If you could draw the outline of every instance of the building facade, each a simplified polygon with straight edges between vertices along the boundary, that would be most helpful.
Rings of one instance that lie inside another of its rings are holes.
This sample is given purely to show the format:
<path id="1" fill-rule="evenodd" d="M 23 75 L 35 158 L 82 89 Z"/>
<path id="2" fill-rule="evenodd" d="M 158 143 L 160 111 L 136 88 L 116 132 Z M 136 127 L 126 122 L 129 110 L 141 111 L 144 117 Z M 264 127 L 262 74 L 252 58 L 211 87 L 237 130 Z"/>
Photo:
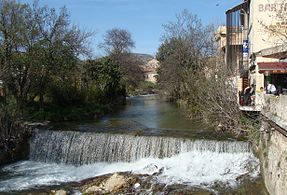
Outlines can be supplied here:
<path id="1" fill-rule="evenodd" d="M 268 83 L 273 84 L 276 88 L 276 94 L 287 94 L 287 20 L 287 0 L 245 0 L 239 5 L 238 5 L 226 11 L 226 67 L 232 72 L 236 78 L 238 84 L 239 102 L 242 106 L 243 110 L 249 109 L 259 111 L 263 108 L 264 101 L 262 93 L 264 93 L 262 89 L 266 89 Z M 252 98 L 253 98 L 252 105 L 248 105 L 241 100 L 245 89 L 250 85 L 255 85 L 255 93 Z"/>
<path id="2" fill-rule="evenodd" d="M 226 46 L 226 65 L 237 79 L 240 109 L 244 111 L 260 111 L 262 118 L 262 125 L 260 131 L 259 151 L 258 151 L 261 162 L 261 170 L 265 185 L 270 194 L 282 195 L 286 195 L 287 180 L 286 157 L 287 151 L 287 59 L 287 0 L 245 0 L 239 5 L 232 8 L 226 12 L 227 20 L 226 35 L 227 39 Z M 269 94 L 267 89 L 273 85 L 275 89 L 273 94 Z M 249 89 L 252 85 L 253 92 L 246 96 L 245 89 Z M 245 97 L 249 97 L 251 101 L 245 101 Z"/>
<path id="3" fill-rule="evenodd" d="M 158 74 L 157 71 L 159 67 L 159 63 L 156 59 L 152 59 L 150 60 L 145 64 L 141 66 L 140 66 L 144 74 L 145 81 L 151 82 L 153 83 L 157 83 Z"/>

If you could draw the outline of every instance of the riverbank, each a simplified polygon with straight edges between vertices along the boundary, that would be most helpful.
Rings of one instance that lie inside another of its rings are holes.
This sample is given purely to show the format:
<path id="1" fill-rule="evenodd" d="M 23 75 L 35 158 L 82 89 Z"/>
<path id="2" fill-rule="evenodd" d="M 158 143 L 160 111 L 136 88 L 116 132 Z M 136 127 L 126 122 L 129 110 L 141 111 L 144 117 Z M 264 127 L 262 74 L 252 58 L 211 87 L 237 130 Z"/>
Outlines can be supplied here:
<path id="1" fill-rule="evenodd" d="M 117 110 L 118 107 L 125 104 L 125 97 L 119 97 L 114 99 L 114 101 L 107 103 L 85 103 L 77 105 L 78 104 L 72 105 L 67 106 L 49 103 L 46 104 L 43 109 L 39 110 L 40 111 L 36 110 L 32 107 L 26 109 L 24 118 L 29 120 L 44 121 L 59 122 L 68 121 L 72 121 L 91 120 L 98 119 Z"/>
<path id="2" fill-rule="evenodd" d="M 57 190 L 76 190 L 83 192 L 86 188 L 78 184 L 84 181 L 91 181 L 95 176 L 99 179 L 92 189 L 97 189 L 103 183 L 114 173 L 123 174 L 130 174 L 126 177 L 136 178 L 136 182 L 123 187 L 127 192 L 132 192 L 136 183 L 139 183 L 142 191 L 174 193 L 197 193 L 198 188 L 200 193 L 212 193 L 221 190 L 227 193 L 244 186 L 243 177 L 247 180 L 247 184 L 256 181 L 260 181 L 259 161 L 253 154 L 249 143 L 226 138 L 223 135 L 219 136 L 213 129 L 206 129 L 196 122 L 185 119 L 177 105 L 161 100 L 156 96 L 130 97 L 126 106 L 117 112 L 91 124 L 83 123 L 72 125 L 68 122 L 66 128 L 62 126 L 50 126 L 43 130 L 33 131 L 33 135 L 30 141 L 30 151 L 29 160 L 15 163 L 4 167 L 0 172 L 0 189 L 1 193 L 15 192 L 15 194 L 40 193 L 55 194 Z M 146 175 L 150 180 L 140 180 L 142 175 Z M 74 188 L 70 187 L 76 181 L 78 185 Z M 215 134 L 218 138 L 211 139 Z"/>
<path id="3" fill-rule="evenodd" d="M 22 114 L 22 117 L 10 117 L 11 122 L 6 123 L 10 126 L 4 128 L 8 129 L 0 133 L 0 167 L 7 164 L 15 162 L 20 160 L 24 160 L 28 159 L 29 151 L 29 139 L 32 133 L 32 129 L 38 125 L 45 126 L 51 122 L 77 121 L 86 120 L 95 120 L 113 112 L 118 109 L 119 105 L 123 105 L 126 99 L 122 97 L 118 97 L 115 101 L 110 103 L 101 105 L 99 104 L 95 104 L 75 105 L 67 107 L 54 104 L 47 104 L 40 111 L 36 111 L 33 107 L 29 107 L 25 108 Z M 33 122 L 27 122 L 29 121 L 35 121 Z"/>

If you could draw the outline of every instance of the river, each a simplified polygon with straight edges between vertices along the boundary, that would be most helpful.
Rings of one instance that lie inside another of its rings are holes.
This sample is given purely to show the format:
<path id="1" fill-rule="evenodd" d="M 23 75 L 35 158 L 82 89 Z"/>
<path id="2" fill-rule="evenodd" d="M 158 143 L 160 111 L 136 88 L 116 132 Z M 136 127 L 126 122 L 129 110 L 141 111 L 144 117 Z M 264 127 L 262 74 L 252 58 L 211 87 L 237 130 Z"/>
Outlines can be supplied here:
<path id="1" fill-rule="evenodd" d="M 43 186 L 60 185 L 66 182 L 78 181 L 88 178 L 109 173 L 129 171 L 136 174 L 152 174 L 161 171 L 158 175 L 154 176 L 157 183 L 172 184 L 182 184 L 204 188 L 216 193 L 215 187 L 220 183 L 221 188 L 228 189 L 240 189 L 243 184 L 238 180 L 243 176 L 249 178 L 247 183 L 251 183 L 258 187 L 257 183 L 261 183 L 259 165 L 259 160 L 253 155 L 250 144 L 246 142 L 228 139 L 224 136 L 218 136 L 212 129 L 204 127 L 200 122 L 186 119 L 177 105 L 166 102 L 155 95 L 151 96 L 132 97 L 127 100 L 127 105 L 121 108 L 115 113 L 96 121 L 53 124 L 47 128 L 35 130 L 30 141 L 30 153 L 29 160 L 15 163 L 2 168 L 0 172 L 0 193 L 17 193 L 23 190 L 36 189 Z"/>

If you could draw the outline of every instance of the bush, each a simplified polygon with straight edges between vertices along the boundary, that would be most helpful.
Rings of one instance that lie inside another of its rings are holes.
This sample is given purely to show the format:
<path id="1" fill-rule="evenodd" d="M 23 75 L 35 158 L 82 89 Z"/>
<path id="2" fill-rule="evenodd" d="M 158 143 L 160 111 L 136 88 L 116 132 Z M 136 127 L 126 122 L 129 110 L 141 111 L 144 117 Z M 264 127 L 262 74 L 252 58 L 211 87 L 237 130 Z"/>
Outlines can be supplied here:
<path id="1" fill-rule="evenodd" d="M 65 106 L 76 105 L 80 105 L 85 103 L 85 99 L 86 95 L 84 91 L 82 91 L 71 85 L 69 83 L 63 82 L 64 83 L 57 84 L 51 87 L 50 92 L 49 90 L 49 95 L 51 98 L 53 103 L 58 105 Z"/>
<path id="2" fill-rule="evenodd" d="M 19 129 L 15 127 L 18 125 L 19 117 L 19 113 L 17 109 L 16 101 L 14 98 L 10 98 L 6 103 L 2 102 L 0 102 L 0 135 L 4 137 L 7 137 L 12 136 L 17 134 Z"/>

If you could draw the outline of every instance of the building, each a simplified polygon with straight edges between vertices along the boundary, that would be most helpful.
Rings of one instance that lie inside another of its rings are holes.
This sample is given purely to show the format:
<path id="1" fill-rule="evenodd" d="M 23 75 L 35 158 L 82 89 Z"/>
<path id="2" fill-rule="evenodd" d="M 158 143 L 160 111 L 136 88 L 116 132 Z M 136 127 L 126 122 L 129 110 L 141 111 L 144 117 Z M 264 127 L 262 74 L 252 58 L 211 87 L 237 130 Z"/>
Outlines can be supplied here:
<path id="1" fill-rule="evenodd" d="M 275 85 L 277 90 L 277 94 L 287 95 L 287 21 L 287 1 L 283 0 L 245 0 L 239 5 L 227 10 L 226 15 L 226 68 L 232 73 L 238 84 L 239 103 L 242 105 L 241 110 L 259 111 L 263 109 L 265 95 L 262 94 L 262 88 L 266 90 L 267 82 L 269 82 Z M 242 94 L 245 88 L 252 84 L 255 85 L 255 95 L 253 98 L 252 104 L 246 106 L 246 105 L 242 100 Z M 286 98 L 279 95 L 278 98 Z"/>
<path id="2" fill-rule="evenodd" d="M 153 82 L 151 83 L 156 83 L 157 81 L 157 79 L 158 75 L 157 70 L 159 66 L 159 62 L 155 59 L 152 59 L 150 60 L 145 64 L 141 66 L 141 68 L 144 74 L 145 80 L 146 81 Z"/>
<path id="3" fill-rule="evenodd" d="M 250 72 L 250 79 L 256 83 L 256 89 L 258 90 L 262 87 L 266 87 L 266 82 L 268 81 L 272 83 L 276 86 L 278 93 L 282 93 L 285 87 L 287 91 L 287 63 L 283 60 L 287 58 L 287 50 L 286 45 L 287 41 L 286 37 L 287 33 L 287 2 L 284 0 L 278 1 L 280 0 L 263 0 L 257 1 L 253 0 L 249 2 L 250 6 L 250 25 L 249 23 L 250 31 L 249 37 L 250 43 L 250 63 L 251 67 Z"/>
<path id="4" fill-rule="evenodd" d="M 224 65 L 226 65 L 226 26 L 219 26 L 215 35 L 215 41 L 216 41 L 218 45 L 217 49 L 218 47 L 217 53 L 219 57 L 218 62 L 217 61 L 218 66 L 221 66 L 223 62 Z"/>
<path id="5" fill-rule="evenodd" d="M 287 164 L 286 158 L 287 150 L 287 0 L 245 0 L 240 4 L 226 11 L 226 64 L 227 70 L 231 71 L 232 75 L 236 80 L 238 85 L 239 105 L 241 110 L 251 112 L 255 111 L 260 112 L 263 119 L 260 133 L 259 150 L 259 157 L 262 164 L 261 168 L 265 186 L 270 194 L 285 195 L 287 187 L 287 172 L 286 168 Z M 253 84 L 255 87 L 254 94 L 246 101 L 242 101 L 242 94 L 245 100 L 247 96 L 243 94 L 245 88 Z M 266 89 L 268 83 L 275 85 L 276 89 L 272 95 L 261 89 Z"/>

